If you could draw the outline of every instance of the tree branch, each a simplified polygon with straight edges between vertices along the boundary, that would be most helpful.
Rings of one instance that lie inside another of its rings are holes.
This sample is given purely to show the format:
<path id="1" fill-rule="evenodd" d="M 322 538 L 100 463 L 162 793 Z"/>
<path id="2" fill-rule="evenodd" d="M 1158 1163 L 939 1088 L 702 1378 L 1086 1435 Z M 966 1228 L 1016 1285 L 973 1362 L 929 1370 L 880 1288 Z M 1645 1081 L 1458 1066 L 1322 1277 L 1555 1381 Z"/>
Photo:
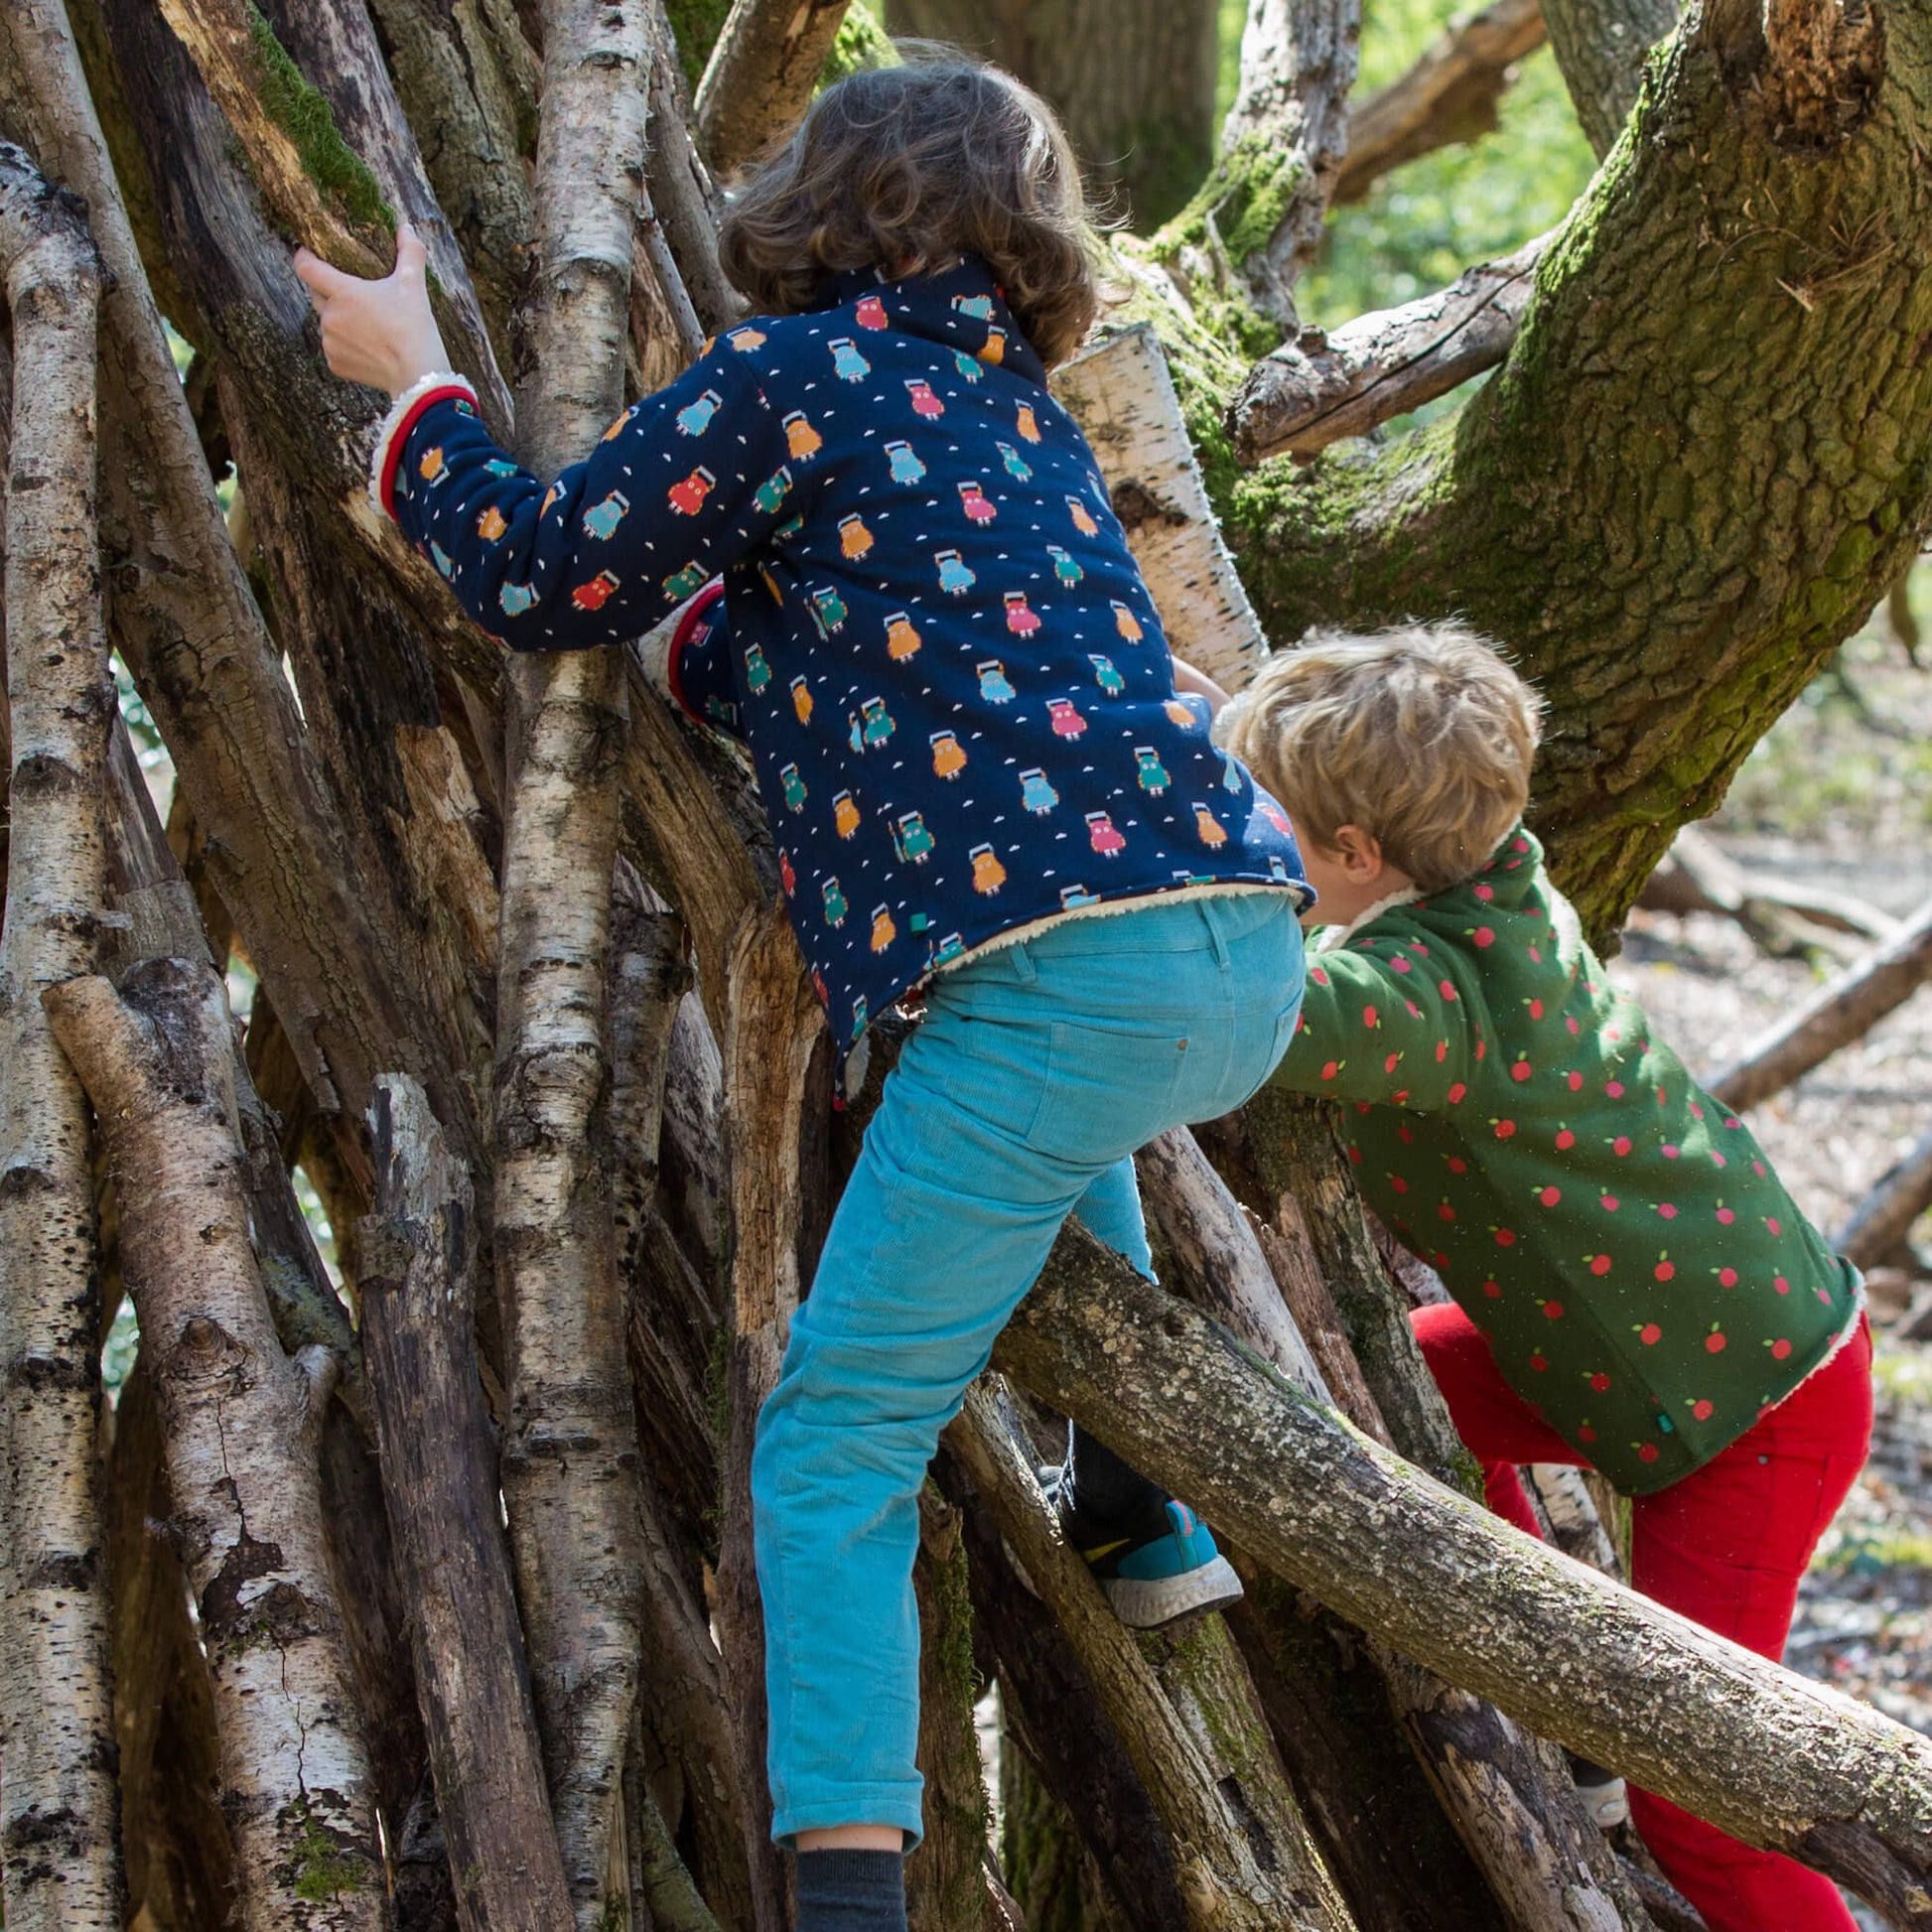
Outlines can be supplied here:
<path id="1" fill-rule="evenodd" d="M 80 202 L 47 183 L 23 149 L 0 142 L 0 270 L 12 332 L 11 433 L 0 427 L 5 483 L 4 656 L 11 743 L 4 926 L 0 928 L 0 1732 L 8 1766 L 0 1792 L 5 1919 L 36 1932 L 67 1924 L 100 1932 L 121 1922 L 121 1879 L 107 1603 L 98 1491 L 100 1287 L 91 1131 L 85 1096 L 39 1007 L 42 989 L 96 967 L 109 880 L 102 808 L 114 700 L 101 608 L 96 523 L 95 361 L 101 267 Z"/>
<path id="2" fill-rule="evenodd" d="M 1347 150 L 1330 199 L 1336 207 L 1361 201 L 1377 179 L 1406 163 L 1445 146 L 1472 141 L 1496 128 L 1498 102 L 1515 78 L 1516 65 L 1542 45 L 1546 37 L 1541 0 L 1492 0 L 1491 4 L 1455 19 L 1405 74 L 1351 107 Z"/>
<path id="3" fill-rule="evenodd" d="M 1637 101 L 1648 53 L 1675 30 L 1678 12 L 1676 0 L 1541 0 L 1548 38 L 1584 132 L 1600 161 L 1615 142 Z"/>
<path id="4" fill-rule="evenodd" d="M 1932 1744 L 1873 1711 L 1737 1647 L 1514 1531 L 1300 1396 L 1201 1316 L 1157 1289 L 1071 1224 L 994 1354 L 998 1364 L 1201 1506 L 1259 1559 L 1429 1667 L 1491 1701 L 1517 1722 L 1603 1762 L 1745 1842 L 1792 1855 L 1850 1885 L 1907 1927 L 1932 1926 Z"/>
<path id="5" fill-rule="evenodd" d="M 848 0 L 735 0 L 698 86 L 694 112 L 701 145 L 714 173 L 729 177 L 786 137 L 801 118 L 846 13 Z"/>

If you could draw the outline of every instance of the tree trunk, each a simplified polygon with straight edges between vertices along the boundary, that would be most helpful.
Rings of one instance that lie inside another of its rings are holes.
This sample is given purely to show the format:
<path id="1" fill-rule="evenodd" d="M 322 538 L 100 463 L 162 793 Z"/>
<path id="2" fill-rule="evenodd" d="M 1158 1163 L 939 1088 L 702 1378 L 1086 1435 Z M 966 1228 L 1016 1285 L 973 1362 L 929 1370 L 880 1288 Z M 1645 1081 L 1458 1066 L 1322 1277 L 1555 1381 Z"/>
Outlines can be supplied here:
<path id="1" fill-rule="evenodd" d="M 995 0 L 888 0 L 887 23 L 891 33 L 953 43 L 1006 69 L 1042 94 L 1060 115 L 1082 165 L 1100 197 L 1117 197 L 1132 225 L 1145 233 L 1177 211 L 1213 160 L 1218 18 L 1213 0 L 1039 0 L 1031 5 Z"/>
<path id="2" fill-rule="evenodd" d="M 0 939 L 0 1749 L 6 1764 L 0 1819 L 5 1920 L 16 1927 L 113 1927 L 121 1920 L 107 1592 L 98 1499 L 99 1290 L 90 1130 L 85 1097 L 39 1009 L 42 990 L 93 967 L 108 888 L 102 805 L 112 701 L 95 558 L 95 323 L 101 271 L 80 204 L 48 186 L 23 150 L 0 143 L 0 260 L 13 339 L 11 448 L 5 436 L 5 628 L 11 766 L 4 935 Z"/>
<path id="3" fill-rule="evenodd" d="M 224 993 L 207 969 L 162 960 L 136 967 L 119 993 L 99 977 L 72 978 L 44 996 L 56 1034 L 89 1091 L 118 1183 L 124 1275 L 155 1352 L 172 1493 L 210 1671 L 221 1747 L 222 1803 L 235 1842 L 243 1923 L 253 1932 L 289 1927 L 386 1928 L 389 1919 L 368 1767 L 341 1613 L 330 1579 L 316 1460 L 323 1412 L 337 1377 L 335 1357 L 318 1345 L 289 1360 L 275 1335 L 249 1241 L 243 1158 L 233 1115 L 232 1047 Z"/>

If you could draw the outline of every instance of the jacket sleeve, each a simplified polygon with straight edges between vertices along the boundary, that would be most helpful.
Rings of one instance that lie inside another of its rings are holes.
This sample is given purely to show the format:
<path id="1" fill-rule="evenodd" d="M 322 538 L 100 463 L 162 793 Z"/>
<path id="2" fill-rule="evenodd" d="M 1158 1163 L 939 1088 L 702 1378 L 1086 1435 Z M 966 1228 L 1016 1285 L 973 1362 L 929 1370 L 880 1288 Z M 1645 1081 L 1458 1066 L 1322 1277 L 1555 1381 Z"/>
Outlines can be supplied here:
<path id="1" fill-rule="evenodd" d="M 376 453 L 377 487 L 383 506 L 443 575 L 477 623 L 513 649 L 577 649 L 641 635 L 799 510 L 802 493 L 785 459 L 783 432 L 749 352 L 765 340 L 758 330 L 742 329 L 722 338 L 676 382 L 631 406 L 613 424 L 592 454 L 547 484 L 497 449 L 468 398 L 453 384 L 432 390 L 399 419 Z"/>
<path id="2" fill-rule="evenodd" d="M 663 685 L 671 700 L 691 718 L 742 741 L 746 740 L 731 654 L 731 637 L 724 582 L 714 578 L 679 617 L 670 637 L 664 663 Z"/>
<path id="3" fill-rule="evenodd" d="M 1467 1093 L 1474 1063 L 1486 1054 L 1479 1019 L 1469 997 L 1423 941 L 1385 934 L 1368 935 L 1337 950 L 1311 955 L 1301 1018 L 1292 1044 L 1272 1078 L 1275 1084 L 1321 1097 L 1403 1106 L 1422 1111 L 1448 1111 Z"/>

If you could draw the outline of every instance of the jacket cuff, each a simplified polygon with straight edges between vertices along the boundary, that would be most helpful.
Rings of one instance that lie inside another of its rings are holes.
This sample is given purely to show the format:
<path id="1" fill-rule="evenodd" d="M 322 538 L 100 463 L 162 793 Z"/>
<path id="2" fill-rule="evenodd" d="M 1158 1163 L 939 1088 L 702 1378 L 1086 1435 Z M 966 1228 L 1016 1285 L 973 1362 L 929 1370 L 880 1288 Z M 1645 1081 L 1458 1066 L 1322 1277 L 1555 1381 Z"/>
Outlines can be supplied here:
<path id="1" fill-rule="evenodd" d="M 665 662 L 665 681 L 669 694 L 680 710 L 697 723 L 711 723 L 690 704 L 685 692 L 681 675 L 681 661 L 684 650 L 703 624 L 709 613 L 725 596 L 725 587 L 722 576 L 711 580 L 692 600 L 678 620 L 672 634 Z"/>
<path id="2" fill-rule="evenodd" d="M 393 486 L 407 439 L 420 418 L 438 402 L 456 399 L 478 404 L 477 390 L 465 377 L 450 371 L 434 371 L 420 378 L 393 401 L 381 424 L 371 459 L 369 484 L 371 498 L 382 513 L 394 519 Z"/>

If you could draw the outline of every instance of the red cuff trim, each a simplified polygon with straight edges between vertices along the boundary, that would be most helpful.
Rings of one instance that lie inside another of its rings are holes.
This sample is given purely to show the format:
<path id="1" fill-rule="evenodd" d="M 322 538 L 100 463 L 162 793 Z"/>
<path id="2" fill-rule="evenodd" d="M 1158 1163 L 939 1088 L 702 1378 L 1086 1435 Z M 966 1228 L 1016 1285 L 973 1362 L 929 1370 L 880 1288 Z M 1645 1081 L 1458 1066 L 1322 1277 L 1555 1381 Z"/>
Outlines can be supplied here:
<path id="1" fill-rule="evenodd" d="M 434 406 L 451 400 L 475 401 L 474 390 L 466 383 L 454 382 L 429 389 L 409 405 L 393 428 L 389 431 L 378 480 L 378 499 L 382 508 L 393 520 L 396 516 L 393 493 L 395 480 L 409 436 L 423 415 Z"/>
<path id="2" fill-rule="evenodd" d="M 665 668 L 666 682 L 673 700 L 684 713 L 698 723 L 705 722 L 688 701 L 683 686 L 680 670 L 683 651 L 710 611 L 725 595 L 725 586 L 722 577 L 712 579 L 696 596 L 680 618 L 674 629 L 667 654 Z"/>

